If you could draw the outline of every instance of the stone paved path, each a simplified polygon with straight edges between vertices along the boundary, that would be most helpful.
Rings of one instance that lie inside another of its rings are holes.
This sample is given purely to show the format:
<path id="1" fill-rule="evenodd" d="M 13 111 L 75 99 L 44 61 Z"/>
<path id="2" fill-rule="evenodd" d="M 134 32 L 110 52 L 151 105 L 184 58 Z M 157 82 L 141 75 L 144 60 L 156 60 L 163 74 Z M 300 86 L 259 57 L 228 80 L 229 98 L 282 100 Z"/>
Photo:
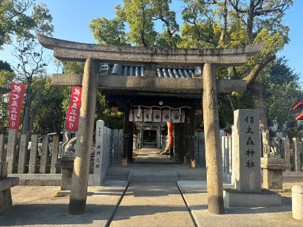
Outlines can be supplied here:
<path id="1" fill-rule="evenodd" d="M 175 183 L 171 182 L 135 182 L 131 183 L 119 207 L 110 226 L 122 226 L 126 227 L 141 226 L 147 227 L 162 226 L 181 226 L 179 227 L 188 226 L 186 227 L 194 226 L 193 222 L 179 191 Z"/>

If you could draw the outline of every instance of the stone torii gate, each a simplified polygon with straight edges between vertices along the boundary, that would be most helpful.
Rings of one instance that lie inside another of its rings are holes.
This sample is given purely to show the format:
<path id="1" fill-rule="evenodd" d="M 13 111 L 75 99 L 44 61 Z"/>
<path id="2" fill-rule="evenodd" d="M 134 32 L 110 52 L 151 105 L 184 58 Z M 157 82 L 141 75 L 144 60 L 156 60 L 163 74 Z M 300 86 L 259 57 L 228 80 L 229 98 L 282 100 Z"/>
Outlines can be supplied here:
<path id="1" fill-rule="evenodd" d="M 38 39 L 43 46 L 54 51 L 54 56 L 60 60 L 67 61 L 85 61 L 85 67 L 83 76 L 63 75 L 55 75 L 53 78 L 53 83 L 59 85 L 69 85 L 82 84 L 82 104 L 80 112 L 80 117 L 76 152 L 75 156 L 69 207 L 69 213 L 77 215 L 85 213 L 87 187 L 88 183 L 90 151 L 93 134 L 95 108 L 97 88 L 98 86 L 139 90 L 167 91 L 182 90 L 186 92 L 198 91 L 203 94 L 203 112 L 205 139 L 207 178 L 208 206 L 208 212 L 216 214 L 224 214 L 223 191 L 222 168 L 222 159 L 220 149 L 219 126 L 217 95 L 219 91 L 231 92 L 232 91 L 246 91 L 246 83 L 242 80 L 216 80 L 216 66 L 238 66 L 246 63 L 249 56 L 253 56 L 261 51 L 261 45 L 252 46 L 248 46 L 241 48 L 219 49 L 167 49 L 112 46 L 104 46 L 93 44 L 77 43 L 38 35 Z M 98 76 L 98 65 L 100 62 L 111 63 L 144 64 L 144 70 L 148 77 L 132 77 Z M 203 67 L 203 78 L 188 78 L 181 81 L 176 78 L 162 78 L 156 77 L 156 69 L 157 65 L 180 66 L 190 66 Z"/>

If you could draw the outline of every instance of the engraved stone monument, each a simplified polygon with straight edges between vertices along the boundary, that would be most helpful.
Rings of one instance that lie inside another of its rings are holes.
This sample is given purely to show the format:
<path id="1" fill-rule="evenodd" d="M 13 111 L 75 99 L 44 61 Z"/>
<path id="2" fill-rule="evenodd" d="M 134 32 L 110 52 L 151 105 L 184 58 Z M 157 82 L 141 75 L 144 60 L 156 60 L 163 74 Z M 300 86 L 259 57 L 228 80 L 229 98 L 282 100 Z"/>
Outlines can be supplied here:
<path id="1" fill-rule="evenodd" d="M 235 186 L 235 189 L 228 189 L 224 190 L 224 203 L 225 207 L 247 207 L 270 206 L 281 206 L 281 196 L 270 191 L 261 189 L 261 149 L 259 123 L 259 114 L 258 110 L 252 109 L 242 109 L 234 111 L 234 118 L 233 143 L 233 160 L 232 164 L 233 174 L 233 182 Z"/>

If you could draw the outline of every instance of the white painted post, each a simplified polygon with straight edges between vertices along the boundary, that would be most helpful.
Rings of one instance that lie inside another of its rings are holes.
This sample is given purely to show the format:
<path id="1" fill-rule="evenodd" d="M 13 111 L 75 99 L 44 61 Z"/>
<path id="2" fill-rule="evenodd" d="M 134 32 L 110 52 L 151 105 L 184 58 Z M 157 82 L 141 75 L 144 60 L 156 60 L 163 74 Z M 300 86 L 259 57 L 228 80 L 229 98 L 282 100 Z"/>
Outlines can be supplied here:
<path id="1" fill-rule="evenodd" d="M 303 220 L 303 186 L 299 185 L 296 185 L 292 187 L 292 215 L 294 219 Z"/>
<path id="2" fill-rule="evenodd" d="M 102 120 L 98 120 L 96 123 L 96 131 L 95 138 L 96 136 L 95 147 L 95 151 L 94 166 L 93 185 L 101 185 L 101 181 L 102 161 L 101 163 L 102 158 L 102 154 L 104 147 L 103 141 L 104 133 L 104 121 Z"/>

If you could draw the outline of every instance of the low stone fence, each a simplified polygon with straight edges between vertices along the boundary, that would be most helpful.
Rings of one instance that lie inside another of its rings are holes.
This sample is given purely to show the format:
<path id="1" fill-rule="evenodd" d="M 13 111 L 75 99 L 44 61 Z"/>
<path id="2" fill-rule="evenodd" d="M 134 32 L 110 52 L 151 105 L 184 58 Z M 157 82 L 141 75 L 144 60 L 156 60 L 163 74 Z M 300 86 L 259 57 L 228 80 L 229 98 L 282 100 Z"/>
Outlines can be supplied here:
<path id="1" fill-rule="evenodd" d="M 43 179 L 47 180 L 47 176 L 50 176 L 51 185 L 57 184 L 59 178 L 55 176 L 61 174 L 61 163 L 63 154 L 62 149 L 62 142 L 59 141 L 59 135 L 43 135 L 45 136 L 32 135 L 31 140 L 27 146 L 26 143 L 26 136 L 22 134 L 16 141 L 14 152 L 8 152 L 7 137 L 0 133 L 0 161 L 4 162 L 8 162 L 7 169 L 7 173 L 13 176 L 20 176 L 21 184 L 32 184 L 28 181 L 42 181 Z M 105 127 L 103 121 L 98 121 L 97 124 L 96 133 L 95 148 L 91 155 L 90 170 L 90 184 L 100 185 L 104 178 L 108 167 L 112 163 L 121 163 L 123 148 L 123 130 L 113 130 Z"/>
<path id="2" fill-rule="evenodd" d="M 26 145 L 25 139 L 25 135 L 21 135 L 19 140 L 17 139 L 15 152 L 9 152 L 7 155 L 7 137 L 0 133 L 0 162 L 8 162 L 7 174 L 15 174 L 22 175 L 22 180 L 27 175 L 33 177 L 33 175 L 49 175 L 53 177 L 57 174 L 61 173 L 61 167 L 57 164 L 61 161 L 62 155 L 62 142 L 59 141 L 59 135 L 43 135 L 45 136 L 32 135 L 29 145 Z M 112 163 L 121 163 L 121 159 L 123 151 L 123 131 L 110 129 L 104 126 L 104 122 L 98 120 L 97 125 L 95 151 L 92 155 L 90 174 L 97 174 L 91 182 L 95 184 L 101 184 L 105 177 L 108 166 Z M 298 172 L 302 172 L 302 143 L 301 139 L 293 139 L 283 138 L 277 146 L 280 152 L 288 171 Z M 232 142 L 231 137 L 222 136 L 221 140 L 222 150 L 222 165 L 224 177 L 228 182 L 231 178 L 232 156 Z M 196 132 L 195 149 L 196 164 L 205 168 L 205 157 L 204 136 L 204 132 Z"/>
<path id="3" fill-rule="evenodd" d="M 59 145 L 59 135 L 53 135 L 50 142 L 50 135 L 45 135 L 41 137 L 34 134 L 31 136 L 31 140 L 27 145 L 26 140 L 26 134 L 21 134 L 20 138 L 17 142 L 15 148 L 11 148 L 12 152 L 8 152 L 8 146 L 6 142 L 5 144 L 6 139 L 4 135 L 0 135 L 0 157 L 3 162 L 8 162 L 8 174 L 38 174 L 36 173 L 44 174 L 48 173 L 53 174 L 60 173 L 60 168 L 56 165 L 58 161 L 61 157 L 61 148 Z"/>
<path id="4" fill-rule="evenodd" d="M 288 181 L 297 181 L 298 179 L 302 179 L 303 174 L 302 173 L 303 169 L 302 164 L 302 157 L 303 143 L 301 139 L 295 138 L 291 140 L 288 138 L 284 138 L 278 141 L 273 138 L 270 139 L 275 142 L 274 146 L 271 149 L 272 157 L 278 156 L 277 157 L 281 158 L 282 165 L 285 170 L 283 174 L 286 176 Z M 222 162 L 223 176 L 225 181 L 231 182 L 232 168 L 232 137 L 226 136 L 222 136 L 221 139 L 222 158 Z M 261 144 L 261 157 L 264 156 L 263 151 L 263 144 Z M 273 153 L 277 151 L 277 154 Z"/>

